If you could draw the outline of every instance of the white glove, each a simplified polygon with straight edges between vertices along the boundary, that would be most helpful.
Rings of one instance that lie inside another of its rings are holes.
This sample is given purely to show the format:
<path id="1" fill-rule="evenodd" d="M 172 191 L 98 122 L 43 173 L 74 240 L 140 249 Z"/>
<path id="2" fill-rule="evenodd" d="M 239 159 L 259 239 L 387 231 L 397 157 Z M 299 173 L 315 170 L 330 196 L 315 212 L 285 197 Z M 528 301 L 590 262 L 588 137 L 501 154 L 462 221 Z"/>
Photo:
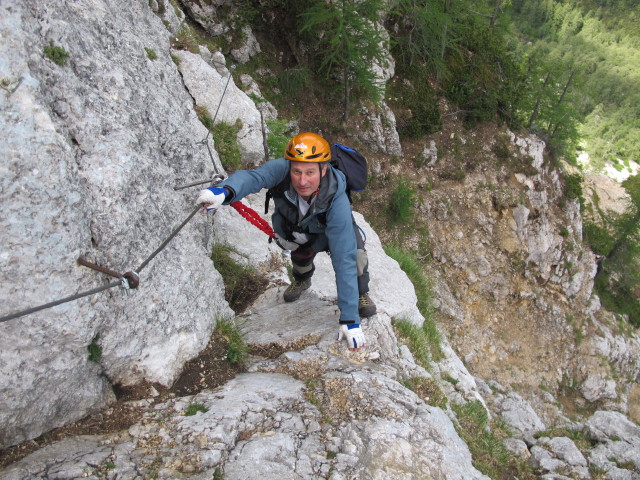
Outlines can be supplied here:
<path id="1" fill-rule="evenodd" d="M 336 341 L 340 342 L 344 336 L 346 338 L 349 346 L 349 350 L 358 351 L 362 348 L 366 346 L 364 334 L 359 324 L 351 324 L 347 325 L 341 325 L 340 328 L 338 337 Z"/>
<path id="2" fill-rule="evenodd" d="M 276 234 L 276 242 L 279 246 L 285 250 L 291 251 L 295 251 L 300 245 L 299 244 L 295 242 L 289 241 L 280 236 L 281 235 Z"/>
<path id="3" fill-rule="evenodd" d="M 210 211 L 218 208 L 222 205 L 226 198 L 226 189 L 219 187 L 211 187 L 201 191 L 198 198 L 195 203 L 198 205 L 202 205 L 202 213 L 205 214 Z"/>

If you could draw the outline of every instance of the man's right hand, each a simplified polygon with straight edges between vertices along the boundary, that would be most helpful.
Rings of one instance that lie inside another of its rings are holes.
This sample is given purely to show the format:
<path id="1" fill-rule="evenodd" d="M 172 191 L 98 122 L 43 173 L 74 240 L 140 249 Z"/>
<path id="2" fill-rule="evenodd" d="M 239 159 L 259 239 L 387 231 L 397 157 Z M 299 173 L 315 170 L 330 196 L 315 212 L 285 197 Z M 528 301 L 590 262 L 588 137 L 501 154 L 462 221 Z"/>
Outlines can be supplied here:
<path id="1" fill-rule="evenodd" d="M 210 187 L 201 191 L 198 198 L 195 203 L 198 205 L 202 205 L 202 213 L 205 214 L 211 210 L 215 210 L 221 206 L 225 200 L 227 192 L 224 188 L 218 187 Z"/>

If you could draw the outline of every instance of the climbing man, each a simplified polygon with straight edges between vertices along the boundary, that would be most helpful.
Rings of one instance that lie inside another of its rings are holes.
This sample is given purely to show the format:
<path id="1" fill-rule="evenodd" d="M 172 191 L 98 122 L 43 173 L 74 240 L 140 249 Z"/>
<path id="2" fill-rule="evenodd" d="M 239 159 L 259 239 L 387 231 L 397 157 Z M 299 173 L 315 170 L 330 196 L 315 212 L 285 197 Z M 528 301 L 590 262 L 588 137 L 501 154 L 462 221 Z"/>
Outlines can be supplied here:
<path id="1" fill-rule="evenodd" d="M 303 292 L 311 286 L 311 278 L 315 270 L 314 259 L 318 252 L 329 251 L 335 274 L 339 309 L 340 310 L 338 342 L 346 337 L 350 350 L 359 350 L 367 344 L 360 325 L 360 318 L 373 315 L 377 309 L 368 294 L 369 288 L 368 260 L 362 237 L 353 217 L 344 174 L 330 164 L 331 150 L 328 142 L 322 137 L 314 133 L 306 132 L 294 136 L 286 147 L 284 158 L 271 160 L 252 170 L 239 170 L 218 185 L 201 191 L 196 203 L 203 206 L 204 213 L 239 200 L 264 188 L 270 189 L 275 205 L 272 222 L 277 244 L 282 248 L 291 252 L 292 268 L 294 280 L 284 293 L 284 301 L 291 302 L 297 300 Z"/>

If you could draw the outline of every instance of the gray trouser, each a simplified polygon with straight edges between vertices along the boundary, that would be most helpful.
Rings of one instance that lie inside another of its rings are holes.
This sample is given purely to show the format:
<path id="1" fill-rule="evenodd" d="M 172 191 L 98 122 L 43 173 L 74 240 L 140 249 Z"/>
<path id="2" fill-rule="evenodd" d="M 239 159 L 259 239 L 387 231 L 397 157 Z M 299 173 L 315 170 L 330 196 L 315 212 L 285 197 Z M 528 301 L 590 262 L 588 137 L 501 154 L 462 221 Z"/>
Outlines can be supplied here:
<path id="1" fill-rule="evenodd" d="M 309 247 L 302 246 L 291 253 L 293 279 L 300 281 L 312 278 L 315 268 L 313 261 L 318 252 Z M 353 226 L 356 237 L 357 249 L 357 260 L 356 260 L 359 295 L 365 295 L 369 290 L 368 259 L 361 231 L 354 221 Z"/>

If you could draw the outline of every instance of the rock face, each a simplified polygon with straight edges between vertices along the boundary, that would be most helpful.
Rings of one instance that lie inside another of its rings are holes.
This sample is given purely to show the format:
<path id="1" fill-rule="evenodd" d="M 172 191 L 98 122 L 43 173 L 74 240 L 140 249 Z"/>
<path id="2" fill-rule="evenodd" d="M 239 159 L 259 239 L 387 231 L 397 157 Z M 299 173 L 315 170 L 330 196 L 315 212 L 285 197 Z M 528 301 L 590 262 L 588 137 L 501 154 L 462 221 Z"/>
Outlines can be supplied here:
<path id="1" fill-rule="evenodd" d="M 17 1 L 0 10 L 2 157 L 1 171 L 0 268 L 8 280 L 1 283 L 2 316 L 108 284 L 115 279 L 76 264 L 79 255 L 119 272 L 136 271 L 142 281 L 136 290 L 112 289 L 0 323 L 0 448 L 14 445 L 103 408 L 114 399 L 112 385 L 131 385 L 143 380 L 171 385 L 185 364 L 206 346 L 217 319 L 234 316 L 224 300 L 222 280 L 208 256 L 213 242 L 230 243 L 236 250 L 237 260 L 262 272 L 270 281 L 270 288 L 239 318 L 248 342 L 260 351 L 281 350 L 281 355 L 251 357 L 247 371 L 222 387 L 156 405 L 144 400 L 145 418 L 125 432 L 107 436 L 72 437 L 46 447 L 0 471 L 0 477 L 10 479 L 53 478 L 260 478 L 483 479 L 457 430 L 454 410 L 406 388 L 407 379 L 433 380 L 452 405 L 476 402 L 498 416 L 514 430 L 506 445 L 515 454 L 529 459 L 550 478 L 589 478 L 588 466 L 595 465 L 613 478 L 633 478 L 640 465 L 640 432 L 622 413 L 602 410 L 580 425 L 551 410 L 557 398 L 520 395 L 494 381 L 494 364 L 508 362 L 526 386 L 557 379 L 573 365 L 571 354 L 557 362 L 557 369 L 532 374 L 531 360 L 557 360 L 553 353 L 572 334 L 563 318 L 568 297 L 584 307 L 591 322 L 579 326 L 593 335 L 577 371 L 583 374 L 582 395 L 613 409 L 632 411 L 637 390 L 623 391 L 602 366 L 605 357 L 627 378 L 637 378 L 637 338 L 623 339 L 596 315 L 598 302 L 591 298 L 592 258 L 566 248 L 567 240 L 553 229 L 550 199 L 558 197 L 559 178 L 545 168 L 538 140 L 513 138 L 513 145 L 530 155 L 541 176 L 520 175 L 504 186 L 489 174 L 472 179 L 488 208 L 470 208 L 472 197 L 463 191 L 434 192 L 422 209 L 433 221 L 434 255 L 444 267 L 434 274 L 438 305 L 460 334 L 441 342 L 442 358 L 425 370 L 396 336 L 392 320 L 405 319 L 418 326 L 424 323 L 413 286 L 396 262 L 385 255 L 379 237 L 360 214 L 353 215 L 366 234 L 370 262 L 371 294 L 379 313 L 363 322 L 369 346 L 357 354 L 336 343 L 337 319 L 335 283 L 329 257 L 320 253 L 312 287 L 294 304 L 283 304 L 281 294 L 287 280 L 287 259 L 264 235 L 226 207 L 214 216 L 196 216 L 175 230 L 194 213 L 194 191 L 170 188 L 222 172 L 216 148 L 194 111 L 194 104 L 215 113 L 228 73 L 223 55 L 202 48 L 199 54 L 170 49 L 170 40 L 180 30 L 185 14 L 158 1 L 88 0 L 71 4 Z M 264 151 L 260 116 L 277 117 L 272 105 L 256 106 L 232 81 L 220 118 L 243 123 L 238 140 L 249 163 L 259 161 Z M 395 156 L 401 152 L 391 110 L 370 115 L 371 130 L 361 137 L 379 142 L 371 147 Z M 592 440 L 587 452 L 567 436 L 538 435 L 559 418 Z M 507 317 L 533 341 L 505 344 L 497 326 Z M 576 204 L 569 204 L 563 214 L 572 241 L 581 229 Z M 239 63 L 259 50 L 251 34 L 245 30 L 246 45 L 233 53 Z M 185 2 L 203 15 L 234 2 Z M 46 56 L 44 48 L 61 46 L 69 57 L 59 65 Z M 550 331 L 543 337 L 525 321 L 531 310 Z M 436 167 L 443 157 L 435 142 L 429 146 L 429 166 Z M 258 87 L 247 74 L 241 83 L 260 98 Z M 550 303 L 540 283 L 553 284 L 557 294 Z M 265 201 L 259 193 L 246 199 L 258 211 Z M 521 254 L 522 264 L 514 276 L 507 264 Z M 213 22 L 206 27 L 225 35 L 231 27 Z M 204 411 L 189 417 L 184 411 L 195 403 Z M 491 314 L 472 307 L 491 300 Z M 492 256 L 489 245 L 500 244 L 501 256 Z M 173 233 L 177 234 L 161 251 L 156 248 Z M 546 351 L 532 355 L 542 339 Z"/>
<path id="2" fill-rule="evenodd" d="M 593 293 L 593 281 L 597 266 L 594 254 L 582 245 L 582 220 L 578 200 L 564 199 L 563 183 L 556 170 L 544 156 L 544 144 L 534 137 L 508 134 L 502 159 L 496 159 L 495 133 L 480 139 L 473 133 L 462 132 L 445 138 L 435 135 L 426 151 L 436 151 L 425 171 L 425 183 L 432 181 L 433 188 L 420 192 L 421 215 L 429 229 L 430 245 L 435 260 L 437 304 L 445 319 L 441 325 L 448 331 L 451 343 L 474 375 L 484 379 L 490 378 L 508 386 L 516 383 L 538 399 L 550 417 L 542 418 L 545 423 L 558 421 L 562 417 L 539 390 L 542 384 L 555 393 L 567 379 L 573 378 L 583 401 L 600 402 L 624 412 L 633 412 L 637 403 L 631 392 L 640 372 L 637 334 L 621 335 L 616 332 L 615 321 L 599 308 L 599 300 Z M 451 164 L 451 143 L 468 152 L 483 151 L 488 157 L 483 166 L 464 173 L 464 179 L 453 181 L 440 180 Z M 608 364 L 624 375 L 611 374 Z M 508 169 L 503 162 L 512 162 Z"/>
<path id="3" fill-rule="evenodd" d="M 0 267 L 6 280 L 0 286 L 3 316 L 107 284 L 112 278 L 75 264 L 79 255 L 120 272 L 135 270 L 193 210 L 191 193 L 176 192 L 171 188 L 189 179 L 210 178 L 214 168 L 205 146 L 196 144 L 207 136 L 169 53 L 169 31 L 146 4 L 96 0 L 70 8 L 56 3 L 13 2 L 0 11 L 2 78 L 14 79 L 17 89 L 0 93 L 3 139 L 0 143 L 3 215 L 0 221 Z M 191 222 L 140 274 L 140 288 L 128 292 L 112 290 L 0 324 L 0 445 L 7 446 L 37 436 L 47 430 L 75 420 L 108 404 L 114 398 L 108 383 L 128 385 L 144 379 L 170 385 L 186 360 L 194 356 L 207 344 L 217 317 L 233 315 L 223 298 L 222 279 L 207 259 L 211 224 Z M 66 65 L 57 65 L 42 53 L 51 44 L 69 52 Z M 87 348 L 93 344 L 102 347 L 102 361 L 89 363 Z M 144 48 L 153 49 L 158 58 L 151 60 Z"/>
<path id="4" fill-rule="evenodd" d="M 233 125 L 239 124 L 239 131 L 237 137 L 243 160 L 248 165 L 257 165 L 265 159 L 265 152 L 263 146 L 262 122 L 260 113 L 252 100 L 229 79 L 230 71 L 223 65 L 224 57 L 217 55 L 212 67 L 200 56 L 187 51 L 174 51 L 173 55 L 178 58 L 178 66 L 185 85 L 197 105 L 206 108 L 212 117 L 217 113 L 216 123 L 223 122 Z"/>
<path id="5" fill-rule="evenodd" d="M 247 342 L 259 350 L 275 346 L 286 352 L 275 359 L 252 357 L 248 371 L 214 391 L 204 391 L 194 396 L 176 398 L 148 410 L 144 420 L 118 435 L 70 438 L 45 448 L 0 471 L 1 478 L 20 479 L 39 477 L 73 478 L 106 474 L 120 478 L 135 478 L 139 475 L 160 478 L 209 478 L 223 471 L 227 479 L 264 478 L 332 479 L 363 478 L 381 479 L 406 478 L 488 479 L 473 467 L 471 455 L 446 411 L 430 405 L 401 383 L 405 378 L 432 376 L 399 349 L 390 318 L 404 318 L 419 325 L 424 321 L 416 307 L 414 288 L 396 262 L 385 255 L 378 237 L 359 214 L 354 215 L 366 234 L 372 281 L 371 295 L 381 312 L 364 322 L 368 345 L 364 352 L 349 352 L 345 343 L 335 343 L 338 326 L 335 285 L 330 259 L 324 254 L 318 255 L 312 287 L 294 304 L 282 302 L 282 286 L 274 285 L 253 304 L 241 319 Z M 243 233 L 238 252 L 243 261 L 260 270 L 265 263 L 274 264 L 274 248 L 262 233 L 252 227 L 229 207 L 216 214 L 216 241 L 228 241 L 237 232 Z M 472 378 L 450 348 L 446 350 L 440 367 L 460 382 L 460 391 L 478 395 Z M 205 412 L 185 417 L 186 408 L 195 403 Z M 246 199 L 257 207 L 263 199 L 254 197 Z M 272 278 L 278 280 L 282 274 L 277 269 Z M 149 464 L 148 458 L 160 459 Z"/>

